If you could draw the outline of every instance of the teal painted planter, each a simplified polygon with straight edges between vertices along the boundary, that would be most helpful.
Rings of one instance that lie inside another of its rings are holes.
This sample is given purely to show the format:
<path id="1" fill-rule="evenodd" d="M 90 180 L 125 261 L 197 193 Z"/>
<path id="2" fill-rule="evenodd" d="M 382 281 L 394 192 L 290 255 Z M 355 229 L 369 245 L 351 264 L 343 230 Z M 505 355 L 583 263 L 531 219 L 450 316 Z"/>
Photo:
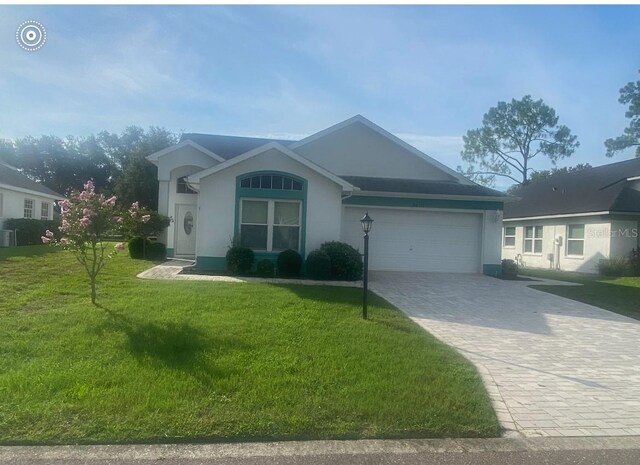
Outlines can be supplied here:
<path id="1" fill-rule="evenodd" d="M 175 256 L 174 249 L 172 248 L 167 248 L 166 251 L 166 257 L 169 258 L 173 258 Z"/>
<path id="2" fill-rule="evenodd" d="M 226 257 L 216 257 L 200 256 L 196 256 L 196 271 L 226 271 Z"/>

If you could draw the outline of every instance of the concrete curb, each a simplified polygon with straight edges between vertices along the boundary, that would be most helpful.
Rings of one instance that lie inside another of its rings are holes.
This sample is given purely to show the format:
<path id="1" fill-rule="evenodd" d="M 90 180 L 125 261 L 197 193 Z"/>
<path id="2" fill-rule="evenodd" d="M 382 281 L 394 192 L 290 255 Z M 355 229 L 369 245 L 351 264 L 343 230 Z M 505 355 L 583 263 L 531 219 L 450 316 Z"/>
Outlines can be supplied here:
<path id="1" fill-rule="evenodd" d="M 335 440 L 250 443 L 198 444 L 122 445 L 13 446 L 0 446 L 0 463 L 9 463 L 28 460 L 62 461 L 67 460 L 161 460 L 266 457 L 295 457 L 333 455 L 396 454 L 412 454 L 427 453 L 434 454 L 498 452 L 549 451 L 577 451 L 636 450 L 640 449 L 640 436 L 619 437 L 557 438 L 539 438 L 517 439 L 502 438 L 488 439 L 424 439 L 402 440 L 363 440 L 341 441 Z"/>

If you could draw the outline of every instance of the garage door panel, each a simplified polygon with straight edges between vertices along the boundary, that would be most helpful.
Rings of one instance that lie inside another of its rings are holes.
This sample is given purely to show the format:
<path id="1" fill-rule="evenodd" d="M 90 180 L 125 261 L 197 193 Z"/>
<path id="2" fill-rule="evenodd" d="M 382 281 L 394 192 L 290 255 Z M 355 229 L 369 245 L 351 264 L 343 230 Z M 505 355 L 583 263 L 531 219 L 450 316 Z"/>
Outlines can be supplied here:
<path id="1" fill-rule="evenodd" d="M 477 273 L 480 269 L 481 227 L 481 215 L 472 213 L 439 212 L 420 210 L 398 210 L 369 208 L 369 214 L 374 219 L 373 230 L 370 236 L 370 269 L 375 270 L 401 271 L 405 270 L 424 271 L 460 272 Z M 364 208 L 345 207 L 343 215 L 342 240 L 363 251 L 363 235 L 359 221 L 364 213 Z"/>

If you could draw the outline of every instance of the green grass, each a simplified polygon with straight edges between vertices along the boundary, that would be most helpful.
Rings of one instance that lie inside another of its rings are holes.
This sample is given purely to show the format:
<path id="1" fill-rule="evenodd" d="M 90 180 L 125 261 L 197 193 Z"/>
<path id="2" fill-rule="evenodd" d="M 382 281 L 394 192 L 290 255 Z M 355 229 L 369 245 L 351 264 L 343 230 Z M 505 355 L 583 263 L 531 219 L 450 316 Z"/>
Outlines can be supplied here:
<path id="1" fill-rule="evenodd" d="M 640 320 L 640 277 L 620 277 L 616 278 L 576 273 L 545 270 L 523 269 L 519 274 L 535 277 L 545 278 L 582 284 L 581 286 L 561 286 L 535 285 L 530 287 L 589 304 L 636 319 Z"/>
<path id="2" fill-rule="evenodd" d="M 361 292 L 357 289 L 311 286 L 139 280 L 134 275 L 152 264 L 118 255 L 98 278 L 98 308 L 90 304 L 88 283 L 70 253 L 61 251 L 25 257 L 6 257 L 0 264 L 0 393 L 0 444 L 208 441 L 321 438 L 471 437 L 500 435 L 499 425 L 477 372 L 463 357 L 433 338 L 384 301 L 372 295 L 368 321 L 361 320 Z"/>

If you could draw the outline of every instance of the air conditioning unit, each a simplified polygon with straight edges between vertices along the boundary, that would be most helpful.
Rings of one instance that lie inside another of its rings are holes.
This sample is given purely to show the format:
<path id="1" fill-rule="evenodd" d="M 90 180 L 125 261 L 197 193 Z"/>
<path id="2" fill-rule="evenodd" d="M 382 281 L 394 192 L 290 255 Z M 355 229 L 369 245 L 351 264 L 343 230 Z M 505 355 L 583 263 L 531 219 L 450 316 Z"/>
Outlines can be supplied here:
<path id="1" fill-rule="evenodd" d="M 10 230 L 0 230 L 0 247 L 9 247 L 13 245 L 14 239 L 13 240 L 14 231 Z"/>

